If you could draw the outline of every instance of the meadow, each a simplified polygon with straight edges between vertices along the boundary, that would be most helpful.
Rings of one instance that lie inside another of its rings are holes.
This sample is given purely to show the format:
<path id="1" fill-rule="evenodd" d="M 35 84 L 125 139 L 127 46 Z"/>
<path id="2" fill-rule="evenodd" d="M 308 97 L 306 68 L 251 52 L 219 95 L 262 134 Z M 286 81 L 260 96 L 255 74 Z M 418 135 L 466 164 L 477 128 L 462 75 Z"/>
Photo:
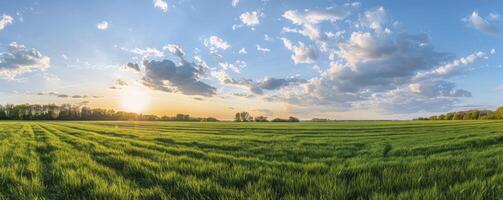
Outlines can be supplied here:
<path id="1" fill-rule="evenodd" d="M 245 123 L 223 122 L 214 123 L 182 122 L 0 122 L 0 199 L 503 199 L 503 121 L 403 121 L 399 122 L 269 123 Z"/>

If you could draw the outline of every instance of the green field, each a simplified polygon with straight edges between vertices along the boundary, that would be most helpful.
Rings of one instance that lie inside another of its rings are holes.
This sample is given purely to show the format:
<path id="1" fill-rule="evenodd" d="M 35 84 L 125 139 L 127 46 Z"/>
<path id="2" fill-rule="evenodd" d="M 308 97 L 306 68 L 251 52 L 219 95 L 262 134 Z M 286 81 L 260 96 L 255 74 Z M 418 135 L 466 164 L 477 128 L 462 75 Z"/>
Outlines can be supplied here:
<path id="1" fill-rule="evenodd" d="M 0 199 L 370 199 L 503 199 L 503 121 L 452 121 L 424 122 L 408 121 L 403 122 L 274 123 L 230 123 L 136 122 L 0 122 Z"/>

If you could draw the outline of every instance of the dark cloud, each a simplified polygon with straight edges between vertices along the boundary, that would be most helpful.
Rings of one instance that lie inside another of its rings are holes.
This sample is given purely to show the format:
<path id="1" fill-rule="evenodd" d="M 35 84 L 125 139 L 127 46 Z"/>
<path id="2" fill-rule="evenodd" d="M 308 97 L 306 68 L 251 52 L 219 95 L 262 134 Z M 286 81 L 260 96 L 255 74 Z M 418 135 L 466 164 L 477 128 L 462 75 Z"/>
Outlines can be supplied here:
<path id="1" fill-rule="evenodd" d="M 183 94 L 190 95 L 212 96 L 216 94 L 216 88 L 213 87 L 199 80 L 206 72 L 206 69 L 202 66 L 194 63 L 190 63 L 182 59 L 180 65 L 175 64 L 173 61 L 166 59 L 161 61 L 157 61 L 153 60 L 149 61 L 147 60 L 143 61 L 143 67 L 144 71 L 142 74 L 142 84 L 152 89 L 168 92 L 179 92 Z M 137 64 L 129 63 L 126 66 L 137 66 Z"/>
<path id="2" fill-rule="evenodd" d="M 260 81 L 254 81 L 250 79 L 236 80 L 231 78 L 227 78 L 222 81 L 226 84 L 242 86 L 249 88 L 249 89 L 252 93 L 260 95 L 264 94 L 264 90 L 276 90 L 292 85 L 297 85 L 302 83 L 306 83 L 306 80 L 302 79 L 298 77 L 290 77 L 288 78 L 266 78 Z"/>
<path id="3" fill-rule="evenodd" d="M 125 66 L 126 69 L 131 69 L 135 71 L 140 72 L 140 68 L 139 64 L 135 63 L 127 63 Z"/>

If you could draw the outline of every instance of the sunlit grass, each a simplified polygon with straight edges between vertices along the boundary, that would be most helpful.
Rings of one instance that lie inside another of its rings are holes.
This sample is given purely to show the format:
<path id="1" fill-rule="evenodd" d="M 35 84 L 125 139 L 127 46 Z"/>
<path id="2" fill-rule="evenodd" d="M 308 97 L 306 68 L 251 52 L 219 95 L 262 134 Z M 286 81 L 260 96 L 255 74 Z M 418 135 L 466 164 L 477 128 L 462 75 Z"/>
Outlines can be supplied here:
<path id="1" fill-rule="evenodd" d="M 369 199 L 498 199 L 503 197 L 503 123 L 498 121 L 442 121 L 438 122 L 348 122 L 326 123 L 224 123 L 145 122 L 0 122 L 0 199 L 280 199 Z"/>

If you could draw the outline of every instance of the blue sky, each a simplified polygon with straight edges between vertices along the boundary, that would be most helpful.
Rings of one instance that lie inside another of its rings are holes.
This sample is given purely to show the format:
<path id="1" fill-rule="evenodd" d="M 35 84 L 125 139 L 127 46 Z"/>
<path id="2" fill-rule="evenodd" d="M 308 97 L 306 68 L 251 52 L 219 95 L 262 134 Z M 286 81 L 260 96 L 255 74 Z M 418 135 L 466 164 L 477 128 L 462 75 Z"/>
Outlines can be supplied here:
<path id="1" fill-rule="evenodd" d="M 475 108 L 492 109 L 503 104 L 503 58 L 498 56 L 503 37 L 503 3 L 496 1 L 333 1 L 239 0 L 203 1 L 187 0 L 175 1 L 163 0 L 55 1 L 14 1 L 0 0 L 0 103 L 66 103 L 158 114 L 172 114 L 181 112 L 202 116 L 210 115 L 230 119 L 236 111 L 246 110 L 255 115 L 280 116 L 296 115 L 302 118 L 321 117 L 344 119 L 403 119 L 450 111 Z"/>

